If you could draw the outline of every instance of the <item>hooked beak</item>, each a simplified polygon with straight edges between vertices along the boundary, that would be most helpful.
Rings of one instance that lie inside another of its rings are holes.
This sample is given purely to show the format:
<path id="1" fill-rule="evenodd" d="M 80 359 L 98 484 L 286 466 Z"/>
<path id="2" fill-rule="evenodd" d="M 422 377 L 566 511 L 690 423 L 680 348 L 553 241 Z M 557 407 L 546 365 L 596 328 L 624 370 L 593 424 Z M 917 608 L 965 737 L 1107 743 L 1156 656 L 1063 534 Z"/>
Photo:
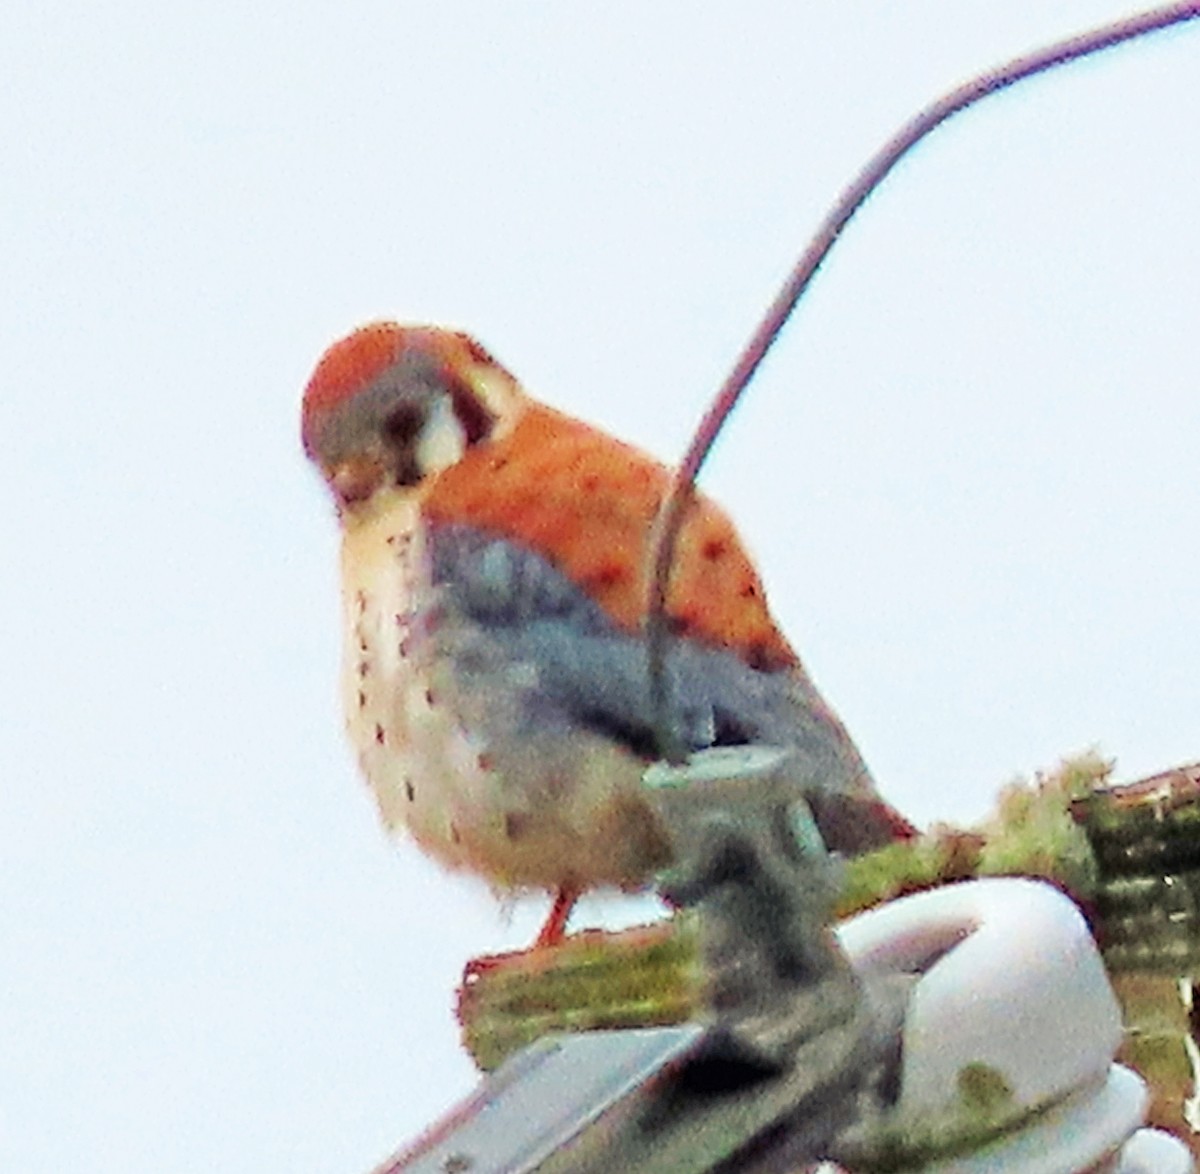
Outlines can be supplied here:
<path id="1" fill-rule="evenodd" d="M 368 455 L 360 454 L 343 459 L 326 472 L 326 478 L 340 505 L 350 505 L 367 499 L 384 483 L 386 474 L 385 466 L 379 459 Z"/>

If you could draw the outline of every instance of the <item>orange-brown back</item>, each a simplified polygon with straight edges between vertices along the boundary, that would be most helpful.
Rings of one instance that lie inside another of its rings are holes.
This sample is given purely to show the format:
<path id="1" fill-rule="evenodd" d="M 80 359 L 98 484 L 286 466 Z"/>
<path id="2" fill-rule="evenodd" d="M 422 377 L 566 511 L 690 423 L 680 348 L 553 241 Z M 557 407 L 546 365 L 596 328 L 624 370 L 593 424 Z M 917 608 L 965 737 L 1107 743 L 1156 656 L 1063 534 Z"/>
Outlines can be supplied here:
<path id="1" fill-rule="evenodd" d="M 636 632 L 644 622 L 652 527 L 671 480 L 670 472 L 649 456 L 559 412 L 531 403 L 509 434 L 471 450 L 459 463 L 438 475 L 422 504 L 429 521 L 471 524 L 510 538 L 553 559 L 567 577 L 587 592 L 622 629 Z M 725 513 L 708 499 L 698 496 L 680 535 L 667 607 L 677 631 L 714 646 L 726 647 L 757 668 L 775 670 L 797 666 L 797 657 L 769 615 L 760 579 Z"/>

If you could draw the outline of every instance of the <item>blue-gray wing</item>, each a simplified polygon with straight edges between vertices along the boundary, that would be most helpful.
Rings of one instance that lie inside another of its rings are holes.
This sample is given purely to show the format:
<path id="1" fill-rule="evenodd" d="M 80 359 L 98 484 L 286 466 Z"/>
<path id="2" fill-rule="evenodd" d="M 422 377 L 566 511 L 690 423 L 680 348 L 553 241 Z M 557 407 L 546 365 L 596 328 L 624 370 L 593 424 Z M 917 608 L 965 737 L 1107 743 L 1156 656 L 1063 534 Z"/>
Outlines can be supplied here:
<path id="1" fill-rule="evenodd" d="M 431 532 L 429 550 L 441 607 L 465 620 L 472 635 L 457 642 L 457 671 L 469 678 L 473 673 L 493 679 L 501 670 L 520 683 L 522 719 L 532 732 L 579 724 L 606 735 L 650 760 L 658 741 L 651 717 L 645 641 L 618 628 L 594 601 L 541 556 L 507 540 L 458 525 L 440 525 Z M 756 671 L 727 650 L 676 639 L 669 648 L 667 664 L 677 723 L 689 750 L 753 743 L 790 747 L 800 757 L 803 775 L 820 781 L 813 808 L 831 846 L 853 851 L 892 839 L 892 828 L 874 824 L 864 811 L 878 802 L 864 762 L 841 725 L 800 670 Z"/>

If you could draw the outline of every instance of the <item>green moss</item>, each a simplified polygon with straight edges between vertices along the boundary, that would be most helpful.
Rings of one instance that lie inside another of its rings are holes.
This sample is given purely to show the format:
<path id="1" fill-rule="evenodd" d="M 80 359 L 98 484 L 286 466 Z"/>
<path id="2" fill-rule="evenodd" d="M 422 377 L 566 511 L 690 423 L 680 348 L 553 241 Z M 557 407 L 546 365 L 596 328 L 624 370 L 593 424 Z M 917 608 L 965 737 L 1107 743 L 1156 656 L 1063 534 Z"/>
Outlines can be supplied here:
<path id="1" fill-rule="evenodd" d="M 1032 781 L 1016 780 L 1001 790 L 995 812 L 980 828 L 985 840 L 980 856 L 978 875 L 1019 875 L 1046 879 L 1065 889 L 1078 900 L 1091 901 L 1098 889 L 1097 864 L 1086 833 L 1070 812 L 1072 802 L 1086 797 L 1109 779 L 1114 764 L 1093 751 L 1062 762 L 1051 774 L 1037 774 Z"/>
<path id="2" fill-rule="evenodd" d="M 662 1025 L 682 1022 L 695 1014 L 699 1004 L 700 980 L 694 918 L 678 917 L 671 922 L 620 933 L 592 931 L 570 937 L 559 947 L 480 960 L 470 965 L 459 990 L 458 1013 L 465 1045 L 481 1069 L 490 1070 L 519 1048 L 551 1032 Z"/>
<path id="3" fill-rule="evenodd" d="M 956 1081 L 958 1094 L 964 1108 L 969 1114 L 986 1118 L 990 1120 L 1011 1114 L 1014 1093 L 1003 1074 L 993 1067 L 981 1062 L 973 1062 L 965 1065 L 957 1072 Z"/>

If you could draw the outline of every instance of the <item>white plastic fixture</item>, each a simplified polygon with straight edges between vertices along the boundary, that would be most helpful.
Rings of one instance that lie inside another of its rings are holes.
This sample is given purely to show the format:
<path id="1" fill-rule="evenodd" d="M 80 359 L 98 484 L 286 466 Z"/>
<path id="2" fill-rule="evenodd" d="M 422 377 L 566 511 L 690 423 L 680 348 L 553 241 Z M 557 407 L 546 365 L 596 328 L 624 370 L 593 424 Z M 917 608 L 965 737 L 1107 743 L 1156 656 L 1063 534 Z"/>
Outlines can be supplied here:
<path id="1" fill-rule="evenodd" d="M 962 883 L 903 898 L 860 915 L 837 928 L 841 943 L 862 974 L 917 974 L 904 1025 L 900 1094 L 892 1119 L 899 1137 L 916 1141 L 922 1152 L 954 1154 L 918 1167 L 925 1174 L 1190 1174 L 1194 1169 L 1187 1147 L 1171 1136 L 1142 1128 L 1148 1095 L 1140 1077 L 1112 1061 L 1121 1037 L 1120 1012 L 1087 925 L 1074 905 L 1050 885 L 1008 877 Z"/>

